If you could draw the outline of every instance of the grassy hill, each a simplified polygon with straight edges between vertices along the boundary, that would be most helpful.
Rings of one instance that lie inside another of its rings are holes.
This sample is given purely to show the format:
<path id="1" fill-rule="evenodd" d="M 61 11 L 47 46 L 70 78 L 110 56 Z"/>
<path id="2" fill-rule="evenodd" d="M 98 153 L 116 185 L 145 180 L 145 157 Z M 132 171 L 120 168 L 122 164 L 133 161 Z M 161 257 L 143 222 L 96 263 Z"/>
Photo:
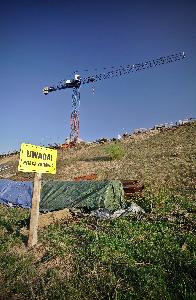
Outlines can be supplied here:
<path id="1" fill-rule="evenodd" d="M 27 219 L 30 213 L 25 210 L 0 206 L 0 286 L 0 299 L 173 299 L 196 299 L 196 203 L 195 194 L 196 122 L 161 132 L 156 131 L 152 134 L 142 134 L 130 137 L 117 142 L 124 150 L 125 155 L 120 160 L 111 160 L 107 148 L 112 142 L 101 145 L 93 144 L 80 146 L 76 149 L 58 150 L 57 175 L 44 175 L 44 179 L 51 180 L 71 180 L 75 177 L 96 173 L 99 179 L 137 179 L 143 182 L 145 186 L 144 195 L 133 200 L 145 209 L 146 214 L 142 216 L 129 216 L 110 221 L 102 221 L 87 217 L 67 219 L 39 230 L 39 244 L 33 249 L 28 250 L 25 245 L 27 234 L 21 228 L 27 228 Z M 32 179 L 34 175 L 17 172 L 18 155 L 10 157 L 0 158 L 0 165 L 6 165 L 11 167 L 0 173 L 1 176 L 16 180 Z"/>

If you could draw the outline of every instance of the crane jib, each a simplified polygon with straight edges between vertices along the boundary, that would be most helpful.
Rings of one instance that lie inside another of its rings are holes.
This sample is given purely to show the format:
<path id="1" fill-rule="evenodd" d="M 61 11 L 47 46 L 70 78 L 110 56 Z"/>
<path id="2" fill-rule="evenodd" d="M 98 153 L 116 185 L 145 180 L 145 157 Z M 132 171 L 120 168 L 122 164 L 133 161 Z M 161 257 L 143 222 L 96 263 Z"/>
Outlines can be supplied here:
<path id="1" fill-rule="evenodd" d="M 115 77 L 122 76 L 120 75 L 125 75 L 131 72 L 135 72 L 148 69 L 151 68 L 165 64 L 170 63 L 181 60 L 185 58 L 185 54 L 184 52 L 180 52 L 178 53 L 166 56 L 163 56 L 156 59 L 154 59 L 140 63 L 124 66 L 120 66 L 118 69 L 109 71 L 110 72 L 102 73 L 86 77 L 81 79 L 83 85 L 84 84 L 89 83 L 93 81 L 97 81 L 105 79 L 109 79 Z"/>
<path id="2" fill-rule="evenodd" d="M 81 78 L 80 80 L 73 80 L 75 79 L 70 80 L 69 79 L 70 83 L 62 82 L 55 86 L 47 87 L 43 89 L 43 93 L 47 95 L 50 92 L 63 89 L 70 88 L 75 88 L 73 87 L 79 88 L 81 84 L 93 83 L 101 80 L 115 78 L 113 77 L 117 77 L 131 73 L 144 70 L 155 67 L 165 64 L 170 63 L 184 59 L 186 57 L 184 52 L 180 52 L 170 55 L 166 56 L 162 56 L 156 59 L 154 59 L 130 65 L 130 64 L 125 66 L 121 66 L 118 68 L 110 70 L 110 71 Z"/>

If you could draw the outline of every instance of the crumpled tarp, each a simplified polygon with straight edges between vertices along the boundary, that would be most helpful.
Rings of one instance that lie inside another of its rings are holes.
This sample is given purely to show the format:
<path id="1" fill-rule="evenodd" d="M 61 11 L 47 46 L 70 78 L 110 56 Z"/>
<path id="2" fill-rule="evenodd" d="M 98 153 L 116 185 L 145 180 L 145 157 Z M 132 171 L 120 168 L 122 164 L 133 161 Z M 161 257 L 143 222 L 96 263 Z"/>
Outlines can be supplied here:
<path id="1" fill-rule="evenodd" d="M 33 186 L 32 182 L 13 181 L 11 180 L 3 179 L 1 180 L 0 181 L 0 203 L 5 204 L 11 206 L 19 206 L 25 208 L 29 208 L 31 207 L 32 199 L 32 192 Z"/>
<path id="2" fill-rule="evenodd" d="M 110 211 L 114 211 L 119 209 L 124 208 L 125 204 L 123 187 L 120 181 L 116 180 L 109 181 L 103 180 L 105 181 L 81 181 L 77 182 L 71 181 L 42 181 L 40 208 L 40 212 L 44 212 L 64 209 L 65 208 L 86 208 L 90 210 L 95 210 L 99 208 L 104 208 Z M 11 206 L 17 206 L 25 208 L 31 208 L 32 202 L 32 194 L 33 186 L 32 182 L 22 182 L 3 179 L 4 180 L 0 180 L 0 203 L 2 203 Z"/>
<path id="3" fill-rule="evenodd" d="M 124 207 L 125 203 L 123 187 L 121 182 L 117 180 L 108 181 L 104 180 L 102 181 L 78 181 L 80 182 L 47 181 L 42 183 L 41 199 L 40 204 L 40 211 L 44 212 L 49 211 L 58 210 L 66 208 L 86 208 L 90 210 L 94 210 L 100 208 L 105 208 L 110 211 L 114 211 Z"/>

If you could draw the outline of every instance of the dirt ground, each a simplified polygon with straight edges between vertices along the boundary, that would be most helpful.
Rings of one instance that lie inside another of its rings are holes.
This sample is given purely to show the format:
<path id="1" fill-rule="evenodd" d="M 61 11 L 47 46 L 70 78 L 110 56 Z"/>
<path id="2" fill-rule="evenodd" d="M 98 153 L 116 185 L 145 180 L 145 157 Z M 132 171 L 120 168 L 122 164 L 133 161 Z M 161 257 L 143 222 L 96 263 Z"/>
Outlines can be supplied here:
<path id="1" fill-rule="evenodd" d="M 60 222 L 64 220 L 67 220 L 72 218 L 73 217 L 69 209 L 65 208 L 65 209 L 57 211 L 49 212 L 44 214 L 40 214 L 39 217 L 39 228 L 43 228 L 48 226 L 49 225 Z"/>
<path id="2" fill-rule="evenodd" d="M 73 219 L 73 216 L 69 210 L 70 209 L 65 208 L 65 209 L 57 211 L 50 212 L 39 214 L 39 218 L 38 227 L 40 229 L 44 228 L 52 224 L 59 223 L 64 221 Z M 24 227 L 22 227 L 20 231 L 24 236 L 28 236 L 29 234 L 29 228 L 28 230 L 26 226 Z"/>

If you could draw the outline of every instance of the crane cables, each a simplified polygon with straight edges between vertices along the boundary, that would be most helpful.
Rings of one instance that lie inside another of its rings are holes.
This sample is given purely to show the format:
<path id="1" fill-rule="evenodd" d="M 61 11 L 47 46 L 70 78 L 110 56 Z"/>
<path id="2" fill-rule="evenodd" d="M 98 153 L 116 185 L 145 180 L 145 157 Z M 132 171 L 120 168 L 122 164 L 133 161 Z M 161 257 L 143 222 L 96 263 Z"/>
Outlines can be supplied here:
<path id="1" fill-rule="evenodd" d="M 81 84 L 83 84 L 95 82 L 106 79 L 110 79 L 115 77 L 119 77 L 127 74 L 144 70 L 151 68 L 152 68 L 165 64 L 174 62 L 179 61 L 185 58 L 186 57 L 185 52 L 179 52 L 174 54 L 166 56 L 162 56 L 156 59 L 149 60 L 144 62 L 131 65 L 121 66 L 117 69 L 109 71 L 105 73 L 102 73 L 82 78 L 81 79 Z"/>

